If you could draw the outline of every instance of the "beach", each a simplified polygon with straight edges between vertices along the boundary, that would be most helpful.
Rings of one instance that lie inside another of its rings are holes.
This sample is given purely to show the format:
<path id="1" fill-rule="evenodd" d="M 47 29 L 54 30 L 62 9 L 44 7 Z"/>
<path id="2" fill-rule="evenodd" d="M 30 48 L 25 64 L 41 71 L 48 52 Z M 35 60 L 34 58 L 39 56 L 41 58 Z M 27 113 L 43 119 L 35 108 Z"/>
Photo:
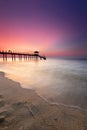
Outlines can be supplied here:
<path id="1" fill-rule="evenodd" d="M 87 130 L 87 0 L 0 0 L 0 130 Z"/>
<path id="2" fill-rule="evenodd" d="M 38 96 L 34 90 L 22 88 L 20 84 L 20 83 L 14 81 L 5 77 L 5 73 L 4 72 L 0 72 L 0 130 L 87 130 L 87 110 L 85 109 L 81 109 L 59 105 L 56 105 L 50 104 L 44 100 L 39 96 Z"/>

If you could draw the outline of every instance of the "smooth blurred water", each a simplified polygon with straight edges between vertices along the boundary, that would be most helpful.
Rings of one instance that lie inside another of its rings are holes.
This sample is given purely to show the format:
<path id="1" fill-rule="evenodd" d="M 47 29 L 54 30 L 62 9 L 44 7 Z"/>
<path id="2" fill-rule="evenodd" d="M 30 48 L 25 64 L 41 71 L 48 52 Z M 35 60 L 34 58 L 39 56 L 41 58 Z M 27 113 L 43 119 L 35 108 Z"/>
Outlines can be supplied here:
<path id="1" fill-rule="evenodd" d="M 77 106 L 85 108 L 87 108 L 87 60 L 73 60 L 55 59 L 47 59 L 46 61 L 42 60 L 38 61 L 22 61 L 10 62 L 12 61 L 5 62 L 1 61 L 0 64 L 0 71 L 2 71 L 6 73 L 6 76 L 12 79 L 21 83 L 22 87 L 23 87 L 35 90 L 39 95 L 47 100 L 52 103 L 62 104 L 72 106 Z"/>

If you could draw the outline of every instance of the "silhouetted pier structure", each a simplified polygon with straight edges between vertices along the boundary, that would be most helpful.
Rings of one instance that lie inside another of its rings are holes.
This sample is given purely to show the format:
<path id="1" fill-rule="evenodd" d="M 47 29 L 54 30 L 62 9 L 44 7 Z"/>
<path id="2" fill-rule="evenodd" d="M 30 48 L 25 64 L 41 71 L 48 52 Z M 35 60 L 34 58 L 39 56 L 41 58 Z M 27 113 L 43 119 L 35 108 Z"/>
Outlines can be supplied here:
<path id="1" fill-rule="evenodd" d="M 42 59 L 46 60 L 46 57 L 44 56 L 39 55 L 39 53 L 40 52 L 36 51 L 32 54 L 26 53 L 17 52 L 13 52 L 10 50 L 8 51 L 0 51 L 0 54 L 3 59 L 3 61 L 7 61 L 7 60 L 9 57 L 12 58 L 12 61 L 15 61 L 17 57 L 19 60 L 25 59 L 24 60 L 34 59 L 39 60 L 37 59 Z"/>

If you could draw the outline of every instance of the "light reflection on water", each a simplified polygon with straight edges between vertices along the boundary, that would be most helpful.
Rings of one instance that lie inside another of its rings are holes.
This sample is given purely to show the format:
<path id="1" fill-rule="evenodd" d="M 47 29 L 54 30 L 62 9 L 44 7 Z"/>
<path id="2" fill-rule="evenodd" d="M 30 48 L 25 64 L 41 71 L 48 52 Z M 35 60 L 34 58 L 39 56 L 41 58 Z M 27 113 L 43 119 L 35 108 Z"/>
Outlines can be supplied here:
<path id="1" fill-rule="evenodd" d="M 44 60 L 38 61 L 30 61 L 10 62 L 12 61 L 4 62 L 0 62 L 0 71 L 3 71 L 7 74 L 5 75 L 21 83 L 22 87 L 33 89 L 40 95 L 45 98 L 49 101 L 55 103 L 62 103 L 68 105 L 73 105 L 83 107 L 87 107 L 87 100 L 86 102 L 87 96 L 87 61 L 77 60 L 73 60 L 47 59 L 45 62 Z"/>

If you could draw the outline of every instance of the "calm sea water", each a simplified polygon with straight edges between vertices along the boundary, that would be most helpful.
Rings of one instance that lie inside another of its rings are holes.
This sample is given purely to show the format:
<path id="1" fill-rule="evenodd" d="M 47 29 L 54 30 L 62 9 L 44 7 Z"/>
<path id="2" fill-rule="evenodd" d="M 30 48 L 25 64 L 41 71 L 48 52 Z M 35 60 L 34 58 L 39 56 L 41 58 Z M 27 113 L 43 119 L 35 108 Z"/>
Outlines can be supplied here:
<path id="1" fill-rule="evenodd" d="M 0 61 L 0 71 L 2 71 L 6 73 L 6 76 L 16 81 L 20 82 L 20 83 L 22 87 L 35 90 L 40 96 L 52 103 L 62 104 L 64 105 L 87 108 L 87 60 L 73 60 L 55 59 L 47 59 L 46 61 L 42 60 L 38 61 L 26 61 L 18 62 L 20 61 L 12 62 L 10 61 L 6 62 Z"/>

